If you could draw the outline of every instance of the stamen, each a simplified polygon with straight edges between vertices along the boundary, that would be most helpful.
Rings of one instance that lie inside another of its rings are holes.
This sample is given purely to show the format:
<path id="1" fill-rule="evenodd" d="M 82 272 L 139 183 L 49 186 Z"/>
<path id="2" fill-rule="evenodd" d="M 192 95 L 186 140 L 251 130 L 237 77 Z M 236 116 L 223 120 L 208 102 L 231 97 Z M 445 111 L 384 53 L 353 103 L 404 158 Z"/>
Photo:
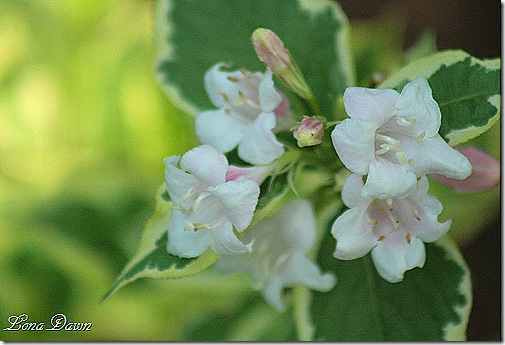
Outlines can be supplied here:
<path id="1" fill-rule="evenodd" d="M 245 76 L 243 77 L 250 78 L 252 77 L 252 73 L 243 68 L 239 68 L 239 71 Z"/>
<path id="2" fill-rule="evenodd" d="M 381 235 L 377 240 L 377 241 L 381 241 L 385 239 L 385 236 Z"/>
<path id="3" fill-rule="evenodd" d="M 392 211 L 393 211 L 392 202 L 393 204 L 393 200 L 394 199 L 390 198 L 386 200 L 386 204 L 387 204 L 389 210 Z"/>
<path id="4" fill-rule="evenodd" d="M 194 225 L 190 222 L 189 221 L 185 221 L 183 227 L 184 231 L 193 231 L 195 229 Z"/>
<path id="5" fill-rule="evenodd" d="M 381 142 L 388 144 L 393 148 L 397 148 L 400 146 L 400 142 L 397 140 L 388 136 L 379 134 L 376 134 L 376 139 L 380 141 Z"/>
<path id="6" fill-rule="evenodd" d="M 197 212 L 199 207 L 200 207 L 202 201 L 207 197 L 211 195 L 210 193 L 203 193 L 198 196 L 198 197 L 195 201 L 192 207 L 194 213 L 196 213 Z"/>
<path id="7" fill-rule="evenodd" d="M 231 115 L 231 112 L 229 108 L 224 108 L 225 114 L 227 115 Z"/>
<path id="8" fill-rule="evenodd" d="M 406 239 L 409 245 L 410 245 L 411 241 L 411 231 L 408 231 L 406 235 Z"/>
<path id="9" fill-rule="evenodd" d="M 250 99 L 246 97 L 244 93 L 241 91 L 238 92 L 241 101 L 246 104 L 250 107 L 257 110 L 261 110 L 261 107 L 257 103 Z"/>
<path id="10" fill-rule="evenodd" d="M 222 96 L 224 100 L 224 101 L 226 104 L 230 104 L 230 100 L 228 96 L 229 95 L 227 95 L 223 92 L 219 92 L 218 94 Z"/>
<path id="11" fill-rule="evenodd" d="M 404 152 L 397 152 L 396 155 L 397 159 L 399 160 L 400 164 L 405 165 L 407 164 L 407 160 L 406 155 Z"/>
<path id="12" fill-rule="evenodd" d="M 424 130 L 417 138 L 417 143 L 419 144 L 424 138 L 426 134 L 426 133 Z"/>
<path id="13" fill-rule="evenodd" d="M 407 163 L 412 166 L 414 166 L 414 163 L 413 159 L 408 159 Z"/>
<path id="14" fill-rule="evenodd" d="M 397 123 L 402 126 L 406 126 L 409 127 L 415 124 L 416 123 L 416 119 L 407 120 L 406 118 L 401 117 L 397 117 Z"/>
<path id="15" fill-rule="evenodd" d="M 372 227 L 375 227 L 378 223 L 379 222 L 375 219 L 371 219 L 370 221 L 372 225 Z"/>
<path id="16" fill-rule="evenodd" d="M 411 209 L 411 211 L 415 218 L 419 221 L 421 221 L 421 220 L 418 214 L 416 209 Z"/>
<path id="17" fill-rule="evenodd" d="M 231 82 L 235 83 L 239 83 L 240 81 L 241 80 L 237 78 L 232 76 L 228 76 L 227 79 L 228 80 Z"/>

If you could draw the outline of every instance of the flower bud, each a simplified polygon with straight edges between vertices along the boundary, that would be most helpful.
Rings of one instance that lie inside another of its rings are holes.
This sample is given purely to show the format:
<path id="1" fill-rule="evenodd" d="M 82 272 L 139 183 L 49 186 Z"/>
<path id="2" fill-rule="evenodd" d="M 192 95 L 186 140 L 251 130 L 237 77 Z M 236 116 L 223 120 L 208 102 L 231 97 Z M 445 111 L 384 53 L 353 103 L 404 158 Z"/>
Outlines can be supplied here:
<path id="1" fill-rule="evenodd" d="M 280 78 L 290 87 L 292 91 L 296 93 L 301 97 L 305 99 L 309 99 L 313 98 L 312 94 L 300 71 L 294 62 L 290 54 L 285 48 L 282 42 L 276 34 L 270 30 L 261 28 L 257 28 L 252 35 L 252 42 L 259 59 L 263 62 Z"/>
<path id="2" fill-rule="evenodd" d="M 491 189 L 498 185 L 500 181 L 500 162 L 481 150 L 474 147 L 469 147 L 467 148 L 455 148 L 469 160 L 472 166 L 472 173 L 466 180 L 460 180 L 452 179 L 442 175 L 435 174 L 431 175 L 435 180 L 452 188 L 457 192 L 461 193 L 478 192 L 483 192 Z"/>
<path id="3" fill-rule="evenodd" d="M 295 138 L 299 147 L 312 146 L 320 144 L 324 135 L 324 124 L 319 120 L 315 118 L 304 118 L 300 125 L 295 129 L 293 134 Z"/>

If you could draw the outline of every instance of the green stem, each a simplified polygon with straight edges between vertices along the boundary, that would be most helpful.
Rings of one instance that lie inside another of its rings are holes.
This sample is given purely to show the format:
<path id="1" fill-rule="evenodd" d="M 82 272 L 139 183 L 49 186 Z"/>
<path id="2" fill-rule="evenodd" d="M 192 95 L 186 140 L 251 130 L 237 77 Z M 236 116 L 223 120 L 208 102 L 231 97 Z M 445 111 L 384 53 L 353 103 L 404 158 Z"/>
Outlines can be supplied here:
<path id="1" fill-rule="evenodd" d="M 310 312 L 310 304 L 311 294 L 310 290 L 306 287 L 301 285 L 297 285 L 293 287 L 293 298 L 294 316 L 297 332 L 298 340 L 303 341 L 313 341 L 314 333 L 315 329 L 311 321 Z"/>

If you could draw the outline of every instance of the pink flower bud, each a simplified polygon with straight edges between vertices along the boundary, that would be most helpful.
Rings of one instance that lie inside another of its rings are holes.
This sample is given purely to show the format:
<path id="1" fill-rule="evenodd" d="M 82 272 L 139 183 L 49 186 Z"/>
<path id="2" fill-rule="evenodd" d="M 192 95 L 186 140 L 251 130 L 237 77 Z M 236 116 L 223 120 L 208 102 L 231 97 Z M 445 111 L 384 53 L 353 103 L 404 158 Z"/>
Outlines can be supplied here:
<path id="1" fill-rule="evenodd" d="M 270 30 L 261 28 L 254 30 L 251 38 L 254 48 L 259 59 L 263 62 L 280 78 L 290 87 L 292 91 L 296 93 L 301 97 L 305 99 L 309 99 L 313 98 L 312 94 L 300 71 L 297 67 L 290 54 L 285 48 L 282 42 L 276 34 Z"/>
<path id="2" fill-rule="evenodd" d="M 300 125 L 295 129 L 293 134 L 295 138 L 299 147 L 312 146 L 320 144 L 324 135 L 324 124 L 319 120 L 315 118 L 304 118 Z"/>
<path id="3" fill-rule="evenodd" d="M 452 188 L 459 193 L 480 192 L 486 191 L 491 189 L 498 185 L 500 181 L 500 162 L 481 150 L 474 147 L 469 147 L 467 148 L 455 148 L 461 153 L 468 158 L 472 166 L 472 173 L 466 180 L 460 180 L 452 179 L 442 175 L 435 174 L 431 175 L 435 180 Z"/>

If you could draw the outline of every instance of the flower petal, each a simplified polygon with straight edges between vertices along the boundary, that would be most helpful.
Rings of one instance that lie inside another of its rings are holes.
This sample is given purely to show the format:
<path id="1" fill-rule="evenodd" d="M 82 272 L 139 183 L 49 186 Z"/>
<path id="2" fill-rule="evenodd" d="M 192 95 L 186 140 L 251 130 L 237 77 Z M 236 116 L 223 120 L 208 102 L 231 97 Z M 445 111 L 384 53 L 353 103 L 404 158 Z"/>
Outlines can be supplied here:
<path id="1" fill-rule="evenodd" d="M 256 182 L 249 180 L 242 181 L 230 181 L 213 188 L 209 188 L 209 192 L 217 198 L 223 207 L 227 218 L 235 227 L 240 232 L 246 229 L 252 220 L 253 214 L 257 204 L 260 191 L 258 184 Z"/>
<path id="2" fill-rule="evenodd" d="M 417 217 L 421 220 L 413 220 L 410 222 L 413 235 L 419 238 L 424 242 L 432 242 L 437 240 L 446 234 L 450 228 L 451 224 L 451 219 L 443 223 L 438 222 L 438 217 L 442 211 L 443 207 L 439 200 L 430 195 L 426 195 L 418 202 L 412 202 L 411 207 L 415 207 Z M 404 214 L 408 214 L 407 210 Z"/>
<path id="3" fill-rule="evenodd" d="M 164 162 L 166 166 L 165 171 L 165 177 L 166 181 L 167 191 L 171 199 L 176 205 L 180 205 L 180 200 L 183 196 L 187 194 L 188 190 L 195 187 L 198 183 L 195 177 L 185 172 L 180 170 L 177 166 L 180 158 L 179 156 L 172 156 L 165 159 Z"/>
<path id="4" fill-rule="evenodd" d="M 466 180 L 460 180 L 452 179 L 442 175 L 434 174 L 431 177 L 439 182 L 452 188 L 459 193 L 481 192 L 489 190 L 497 186 L 500 182 L 501 173 L 500 170 L 500 162 L 483 151 L 474 147 L 470 147 L 466 148 L 457 148 L 457 150 L 470 160 L 472 167 L 472 173 Z"/>
<path id="5" fill-rule="evenodd" d="M 421 240 L 414 237 L 409 244 L 405 238 L 401 236 L 401 232 L 393 232 L 372 250 L 372 258 L 379 274 L 385 279 L 392 283 L 403 281 L 404 272 L 415 267 L 423 267 L 425 260 L 425 247 Z"/>
<path id="6" fill-rule="evenodd" d="M 228 152 L 235 148 L 242 138 L 242 126 L 232 115 L 228 115 L 223 108 L 222 109 L 205 111 L 201 112 L 195 120 L 195 129 L 197 137 L 202 144 L 210 145 L 222 152 Z"/>
<path id="7" fill-rule="evenodd" d="M 204 79 L 205 84 L 205 88 L 212 102 L 215 106 L 220 108 L 225 106 L 227 102 L 226 101 L 222 94 L 229 95 L 234 95 L 238 94 L 239 88 L 239 84 L 233 82 L 229 79 L 239 79 L 243 77 L 242 73 L 238 71 L 230 72 L 224 72 L 219 69 L 226 65 L 222 63 L 218 63 L 210 68 L 206 73 Z"/>
<path id="8" fill-rule="evenodd" d="M 212 239 L 209 232 L 204 230 L 202 231 L 184 231 L 184 224 L 187 220 L 185 214 L 177 210 L 173 210 L 172 212 L 168 230 L 168 240 L 167 249 L 170 254 L 185 258 L 190 258 L 199 256 L 208 248 L 211 243 Z"/>
<path id="9" fill-rule="evenodd" d="M 472 171 L 472 166 L 466 157 L 456 150 L 450 147 L 442 138 L 438 133 L 432 137 L 426 137 L 422 140 L 418 142 L 413 138 L 405 136 L 398 136 L 403 150 L 412 161 L 413 165 L 408 167 L 412 171 L 418 176 L 434 173 L 439 174 L 456 179 L 464 179 L 471 175 Z"/>
<path id="10" fill-rule="evenodd" d="M 356 207 L 345 211 L 342 215 L 337 218 L 332 227 L 331 233 L 337 242 L 334 257 L 343 260 L 352 260 L 366 255 L 373 247 L 377 245 L 377 238 L 373 235 L 371 222 L 365 217 L 366 207 Z"/>
<path id="11" fill-rule="evenodd" d="M 251 249 L 252 243 L 246 244 L 242 243 L 233 232 L 232 224 L 228 221 L 224 220 L 209 228 L 208 228 L 212 237 L 212 241 L 210 245 L 211 249 L 217 254 L 222 255 L 236 255 L 250 253 Z"/>
<path id="12" fill-rule="evenodd" d="M 433 98 L 432 91 L 426 78 L 424 77 L 418 77 L 413 81 L 405 85 L 396 103 L 396 107 L 398 108 L 398 116 L 410 120 L 415 119 L 415 123 L 410 130 L 415 130 L 416 136 L 421 134 L 424 131 L 427 137 L 431 137 L 438 133 L 441 123 L 441 113 L 438 104 Z"/>
<path id="13" fill-rule="evenodd" d="M 261 113 L 254 122 L 244 127 L 243 130 L 244 135 L 238 146 L 238 153 L 240 158 L 249 163 L 254 164 L 268 164 L 277 158 L 281 156 L 284 151 L 283 145 L 277 141 L 272 131 L 275 126 L 275 115 L 272 113 Z"/>
<path id="14" fill-rule="evenodd" d="M 363 197 L 361 193 L 363 186 L 362 176 L 354 174 L 350 174 L 346 179 L 343 186 L 342 193 L 342 199 L 345 205 L 350 208 L 357 207 L 361 207 L 367 205 L 371 202 L 370 198 Z"/>
<path id="15" fill-rule="evenodd" d="M 357 120 L 370 121 L 375 123 L 378 127 L 384 123 L 390 118 L 396 114 L 396 110 L 395 105 L 399 96 L 398 92 L 392 89 L 374 89 L 358 87 L 348 87 L 344 93 L 344 104 L 346 112 L 352 119 Z"/>
<path id="16" fill-rule="evenodd" d="M 215 186 L 225 182 L 226 172 L 228 168 L 228 163 L 226 157 L 220 152 L 211 146 L 203 145 L 194 148 L 183 155 L 180 161 L 181 168 L 189 172 L 198 180 L 203 181 L 210 186 Z"/>
<path id="17" fill-rule="evenodd" d="M 266 165 L 261 166 L 241 167 L 233 166 L 229 166 L 227 172 L 226 177 L 226 181 L 235 181 L 250 180 L 254 181 L 259 185 L 269 176 L 272 171 L 274 167 Z"/>
<path id="18" fill-rule="evenodd" d="M 402 165 L 393 163 L 387 160 L 380 158 L 378 158 L 376 162 L 370 165 L 369 172 L 366 182 L 362 190 L 362 195 L 380 199 L 396 198 L 400 199 L 404 198 L 412 192 L 416 187 L 417 180 L 415 174 L 409 171 Z"/>
<path id="19" fill-rule="evenodd" d="M 368 173 L 369 165 L 375 161 L 375 132 L 378 126 L 372 122 L 350 119 L 345 119 L 335 127 L 331 135 L 334 147 L 343 164 L 350 170 L 356 174 L 361 175 L 365 175 Z"/>
<path id="20" fill-rule="evenodd" d="M 274 83 L 272 77 L 272 73 L 270 69 L 267 69 L 259 86 L 259 98 L 260 106 L 264 112 L 269 113 L 274 111 L 281 102 L 282 100 L 281 96 L 277 92 L 274 86 Z"/>

